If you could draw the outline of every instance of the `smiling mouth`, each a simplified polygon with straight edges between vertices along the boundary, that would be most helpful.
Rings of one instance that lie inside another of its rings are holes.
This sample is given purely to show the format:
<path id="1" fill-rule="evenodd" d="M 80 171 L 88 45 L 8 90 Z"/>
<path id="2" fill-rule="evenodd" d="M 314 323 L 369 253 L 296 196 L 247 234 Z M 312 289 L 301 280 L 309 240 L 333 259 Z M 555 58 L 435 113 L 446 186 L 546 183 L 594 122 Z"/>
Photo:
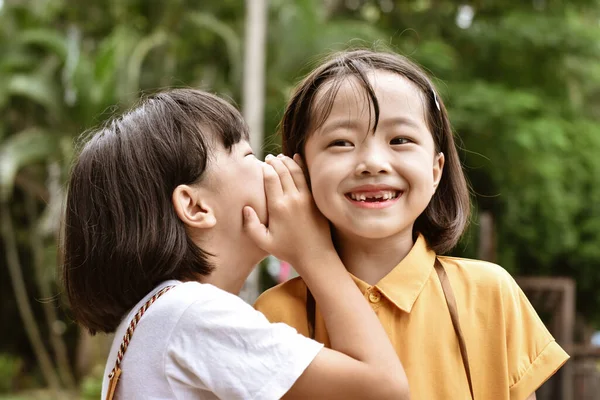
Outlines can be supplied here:
<path id="1" fill-rule="evenodd" d="M 368 203 L 381 203 L 397 199 L 403 192 L 396 190 L 376 190 L 378 191 L 358 192 L 354 192 L 346 193 L 345 196 L 350 200 L 355 202 Z"/>

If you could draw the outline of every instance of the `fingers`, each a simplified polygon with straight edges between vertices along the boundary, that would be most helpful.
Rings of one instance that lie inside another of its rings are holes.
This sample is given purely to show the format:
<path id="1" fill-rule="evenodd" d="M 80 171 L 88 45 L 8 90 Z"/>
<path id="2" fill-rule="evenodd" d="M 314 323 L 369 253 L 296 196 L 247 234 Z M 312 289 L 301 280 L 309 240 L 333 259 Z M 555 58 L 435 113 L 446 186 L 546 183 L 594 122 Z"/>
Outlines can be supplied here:
<path id="1" fill-rule="evenodd" d="M 265 192 L 267 199 L 267 204 L 270 205 L 273 201 L 282 197 L 283 195 L 283 190 L 279 175 L 271 165 L 267 164 L 262 164 L 263 171 L 263 175 Z"/>
<path id="2" fill-rule="evenodd" d="M 301 192 L 308 191 L 309 187 L 307 182 L 308 178 L 307 172 L 301 157 L 299 154 L 294 155 L 294 160 L 281 154 L 276 157 L 271 156 L 267 156 L 266 161 L 268 163 L 274 167 L 280 177 L 284 192 L 295 189 Z"/>
<path id="3" fill-rule="evenodd" d="M 277 157 L 271 156 L 273 155 L 269 155 L 265 158 L 265 162 L 272 166 L 278 174 L 281 184 L 284 193 L 290 193 L 297 190 L 294 180 L 289 169 L 283 161 L 286 157 L 281 155 Z"/>
<path id="4" fill-rule="evenodd" d="M 269 231 L 265 225 L 261 223 L 255 211 L 252 207 L 246 206 L 243 209 L 243 227 L 246 233 L 256 244 L 256 245 L 264 250 L 269 247 L 270 239 Z"/>

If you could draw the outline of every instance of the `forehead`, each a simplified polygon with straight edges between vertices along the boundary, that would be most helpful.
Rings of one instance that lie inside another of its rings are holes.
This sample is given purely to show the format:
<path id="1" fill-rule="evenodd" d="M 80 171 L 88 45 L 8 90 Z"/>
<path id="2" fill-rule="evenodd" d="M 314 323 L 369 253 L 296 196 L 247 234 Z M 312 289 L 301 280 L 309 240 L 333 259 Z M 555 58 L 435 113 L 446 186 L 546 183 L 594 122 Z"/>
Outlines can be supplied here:
<path id="1" fill-rule="evenodd" d="M 368 82 L 372 88 L 380 109 L 380 118 L 401 114 L 417 116 L 424 120 L 425 112 L 425 105 L 422 92 L 413 82 L 398 74 L 386 71 L 371 71 L 366 74 Z M 346 115 L 351 111 L 369 114 L 369 108 L 374 107 L 365 84 L 356 76 L 347 76 L 337 84 L 339 89 L 333 100 L 331 114 L 339 114 L 344 111 Z M 336 82 L 327 83 L 328 87 L 324 87 L 323 93 L 329 90 L 335 90 Z M 327 99 L 323 95 L 321 101 L 317 97 L 317 103 Z"/>

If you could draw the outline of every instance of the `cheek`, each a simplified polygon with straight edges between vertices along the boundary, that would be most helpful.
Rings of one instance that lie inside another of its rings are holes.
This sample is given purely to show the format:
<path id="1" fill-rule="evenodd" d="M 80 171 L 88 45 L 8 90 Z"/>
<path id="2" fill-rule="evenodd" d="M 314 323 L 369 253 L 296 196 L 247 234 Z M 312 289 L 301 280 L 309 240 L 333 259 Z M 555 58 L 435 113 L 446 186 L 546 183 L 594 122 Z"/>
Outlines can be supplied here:
<path id="1" fill-rule="evenodd" d="M 331 166 L 324 163 L 317 159 L 308 166 L 309 178 L 313 197 L 319 197 L 325 195 L 326 191 L 332 191 L 335 178 Z"/>
<path id="2" fill-rule="evenodd" d="M 312 163 L 308 169 L 309 173 L 309 183 L 314 201 L 320 211 L 324 213 L 327 208 L 327 205 L 332 202 L 327 200 L 331 195 L 331 191 L 333 190 L 333 186 L 329 182 L 327 174 L 322 173 L 323 167 Z"/>
<path id="3" fill-rule="evenodd" d="M 248 182 L 240 182 L 241 185 L 247 185 L 253 189 L 253 192 L 257 195 L 255 196 L 262 204 L 266 204 L 266 196 L 264 188 L 264 178 L 261 165 L 256 165 L 253 169 L 253 175 Z"/>
<path id="4" fill-rule="evenodd" d="M 414 156 L 408 157 L 402 157 L 399 162 L 399 169 L 403 170 L 405 176 L 411 181 L 412 186 L 423 187 L 429 187 L 433 185 L 434 172 L 433 163 L 434 162 L 433 158 L 415 154 Z"/>

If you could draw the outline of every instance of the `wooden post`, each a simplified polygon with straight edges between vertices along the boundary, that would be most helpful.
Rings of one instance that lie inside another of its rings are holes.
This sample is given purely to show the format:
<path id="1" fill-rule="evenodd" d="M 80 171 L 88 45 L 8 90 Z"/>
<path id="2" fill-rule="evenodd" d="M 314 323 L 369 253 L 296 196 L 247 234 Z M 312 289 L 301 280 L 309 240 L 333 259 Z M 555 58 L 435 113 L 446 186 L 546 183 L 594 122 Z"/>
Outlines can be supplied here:
<path id="1" fill-rule="evenodd" d="M 576 288 L 574 280 L 570 278 L 554 277 L 517 277 L 516 281 L 529 298 L 534 307 L 543 311 L 551 311 L 553 322 L 550 328 L 551 332 L 558 342 L 572 357 L 575 348 L 573 343 L 575 326 L 575 292 Z M 560 379 L 560 400 L 574 400 L 573 365 L 572 359 L 562 367 L 556 379 Z M 537 398 L 542 399 L 541 390 Z"/>

